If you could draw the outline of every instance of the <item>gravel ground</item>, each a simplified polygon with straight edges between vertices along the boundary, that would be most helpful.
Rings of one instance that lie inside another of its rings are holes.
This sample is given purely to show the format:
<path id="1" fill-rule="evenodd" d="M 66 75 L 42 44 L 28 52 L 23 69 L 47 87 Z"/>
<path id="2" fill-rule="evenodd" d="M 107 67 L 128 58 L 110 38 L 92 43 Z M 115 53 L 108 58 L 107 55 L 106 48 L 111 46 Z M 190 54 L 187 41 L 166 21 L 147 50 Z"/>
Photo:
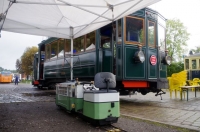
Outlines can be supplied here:
<path id="1" fill-rule="evenodd" d="M 28 102 L 24 103 L 8 103 L 0 104 L 0 132 L 58 132 L 56 131 L 65 132 L 102 132 L 105 130 L 101 130 L 97 127 L 93 126 L 81 119 L 77 116 L 73 114 L 73 115 L 68 113 L 62 109 L 60 109 L 56 106 L 54 102 Z M 126 117 L 121 117 L 118 122 L 118 123 L 113 124 L 129 132 L 156 132 L 154 131 L 161 132 L 172 132 L 187 131 L 189 132 L 189 130 L 173 127 L 156 123 L 154 123 L 137 119 Z"/>
<path id="2" fill-rule="evenodd" d="M 0 132 L 104 132 L 105 130 L 99 128 L 91 125 L 75 114 L 71 114 L 62 109 L 58 108 L 55 104 L 55 91 L 49 90 L 40 90 L 31 86 L 30 84 L 20 84 L 16 86 L 12 84 L 0 84 Z M 123 129 L 129 132 L 191 132 L 191 130 L 180 128 L 170 126 L 148 121 L 141 120 L 139 119 L 121 116 L 116 124 L 112 124 Z M 30 100 L 32 102 L 26 102 Z"/>

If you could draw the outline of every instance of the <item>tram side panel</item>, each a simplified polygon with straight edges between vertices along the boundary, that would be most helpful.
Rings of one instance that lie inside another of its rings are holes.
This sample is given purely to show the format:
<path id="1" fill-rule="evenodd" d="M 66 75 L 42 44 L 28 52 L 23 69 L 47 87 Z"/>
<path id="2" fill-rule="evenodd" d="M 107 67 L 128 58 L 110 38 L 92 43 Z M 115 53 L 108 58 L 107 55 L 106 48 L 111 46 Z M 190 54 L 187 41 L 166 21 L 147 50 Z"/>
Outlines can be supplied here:
<path id="1" fill-rule="evenodd" d="M 44 87 L 48 87 L 49 85 L 58 83 L 63 82 L 67 81 L 65 80 L 70 80 L 70 73 L 71 75 L 70 68 L 70 64 L 71 62 L 70 57 L 63 57 L 54 60 L 46 61 L 44 64 L 44 78 L 43 85 Z M 80 54 L 76 54 L 73 59 L 73 74 L 74 78 L 78 78 L 80 80 L 88 81 L 92 81 L 95 74 L 95 60 L 96 54 L 94 50 L 92 51 L 87 52 Z"/>

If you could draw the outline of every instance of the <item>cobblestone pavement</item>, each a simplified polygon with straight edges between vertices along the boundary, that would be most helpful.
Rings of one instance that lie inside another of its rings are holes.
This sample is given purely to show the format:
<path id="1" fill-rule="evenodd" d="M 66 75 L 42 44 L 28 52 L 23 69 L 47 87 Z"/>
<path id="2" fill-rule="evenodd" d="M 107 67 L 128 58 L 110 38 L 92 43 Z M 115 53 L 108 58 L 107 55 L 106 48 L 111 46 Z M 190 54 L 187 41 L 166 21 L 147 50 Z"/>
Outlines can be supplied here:
<path id="1" fill-rule="evenodd" d="M 197 92 L 197 97 L 194 96 L 194 92 L 190 91 L 189 94 L 189 102 L 186 99 L 180 100 L 179 93 L 175 99 L 174 94 L 171 100 L 168 92 L 166 90 L 166 94 L 162 96 L 162 101 L 159 96 L 155 98 L 155 94 L 151 93 L 144 96 L 139 93 L 136 95 L 132 95 L 131 97 L 127 96 L 120 96 L 120 107 L 121 115 L 129 116 L 133 117 L 152 121 L 181 127 L 198 131 L 200 131 L 200 91 Z M 29 84 L 24 84 L 20 83 L 19 85 L 15 85 L 12 83 L 8 84 L 0 84 L 0 103 L 24 102 L 55 102 L 55 90 L 40 90 L 36 88 Z M 122 124 L 124 123 L 119 123 Z"/>
<path id="2" fill-rule="evenodd" d="M 165 92 L 167 93 L 162 96 L 162 101 L 159 96 L 155 98 L 155 94 L 151 93 L 148 94 L 144 96 L 139 93 L 135 95 L 130 96 L 132 97 L 126 96 L 121 97 L 121 102 L 120 106 L 122 115 L 126 115 L 142 119 L 149 120 L 162 123 L 181 127 L 195 130 L 200 131 L 200 91 L 197 92 L 197 96 L 195 99 L 195 95 L 193 91 L 189 91 L 189 100 L 187 101 L 186 99 L 180 100 L 179 92 L 177 92 L 177 98 L 175 98 L 175 93 L 173 93 L 173 95 L 171 99 L 168 91 Z"/>
<path id="3" fill-rule="evenodd" d="M 36 88 L 35 89 L 32 85 L 28 84 L 19 83 L 19 85 L 15 85 L 12 83 L 8 84 L 0 84 L 0 103 L 4 103 L 19 102 L 36 102 L 43 101 L 41 102 L 55 101 L 55 90 L 40 90 Z"/>

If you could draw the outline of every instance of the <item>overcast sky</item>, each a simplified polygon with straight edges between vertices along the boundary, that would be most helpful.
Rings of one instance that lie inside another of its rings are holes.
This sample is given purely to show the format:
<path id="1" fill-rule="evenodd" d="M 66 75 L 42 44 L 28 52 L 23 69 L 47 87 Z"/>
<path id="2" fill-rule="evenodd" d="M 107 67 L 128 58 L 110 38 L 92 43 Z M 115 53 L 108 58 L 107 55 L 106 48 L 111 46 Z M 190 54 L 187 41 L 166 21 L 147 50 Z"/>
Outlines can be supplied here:
<path id="1" fill-rule="evenodd" d="M 190 35 L 190 39 L 188 42 L 188 49 L 195 48 L 195 46 L 200 46 L 200 34 L 199 29 L 200 31 L 200 26 L 199 21 L 200 23 L 200 18 L 198 13 L 200 13 L 200 0 L 190 0 L 192 1 L 186 0 L 161 0 L 161 1 L 151 6 L 150 7 L 156 10 L 164 16 L 165 18 L 170 19 L 176 18 L 183 22 L 184 26 L 187 27 L 187 31 L 192 35 Z M 44 39 L 47 37 L 28 35 L 21 34 L 6 32 L 2 31 L 0 41 L 0 67 L 7 68 L 5 69 L 16 70 L 15 65 L 16 59 L 19 59 L 23 53 L 26 48 L 27 47 L 38 46 L 39 43 Z"/>

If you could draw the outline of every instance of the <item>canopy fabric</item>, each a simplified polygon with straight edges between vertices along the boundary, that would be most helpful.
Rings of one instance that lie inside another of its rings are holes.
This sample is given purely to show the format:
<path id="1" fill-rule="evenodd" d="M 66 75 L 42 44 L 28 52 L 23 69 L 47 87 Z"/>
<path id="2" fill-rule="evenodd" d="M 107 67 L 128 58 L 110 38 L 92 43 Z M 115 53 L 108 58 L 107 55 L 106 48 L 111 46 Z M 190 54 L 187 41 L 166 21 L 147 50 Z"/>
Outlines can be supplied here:
<path id="1" fill-rule="evenodd" d="M 68 39 L 72 38 L 76 38 L 83 35 L 95 30 L 116 20 L 132 13 L 159 1 L 161 0 L 0 0 L 0 31 L 2 30 L 12 32 L 28 34 L 43 36 L 63 38 L 67 38 Z"/>

